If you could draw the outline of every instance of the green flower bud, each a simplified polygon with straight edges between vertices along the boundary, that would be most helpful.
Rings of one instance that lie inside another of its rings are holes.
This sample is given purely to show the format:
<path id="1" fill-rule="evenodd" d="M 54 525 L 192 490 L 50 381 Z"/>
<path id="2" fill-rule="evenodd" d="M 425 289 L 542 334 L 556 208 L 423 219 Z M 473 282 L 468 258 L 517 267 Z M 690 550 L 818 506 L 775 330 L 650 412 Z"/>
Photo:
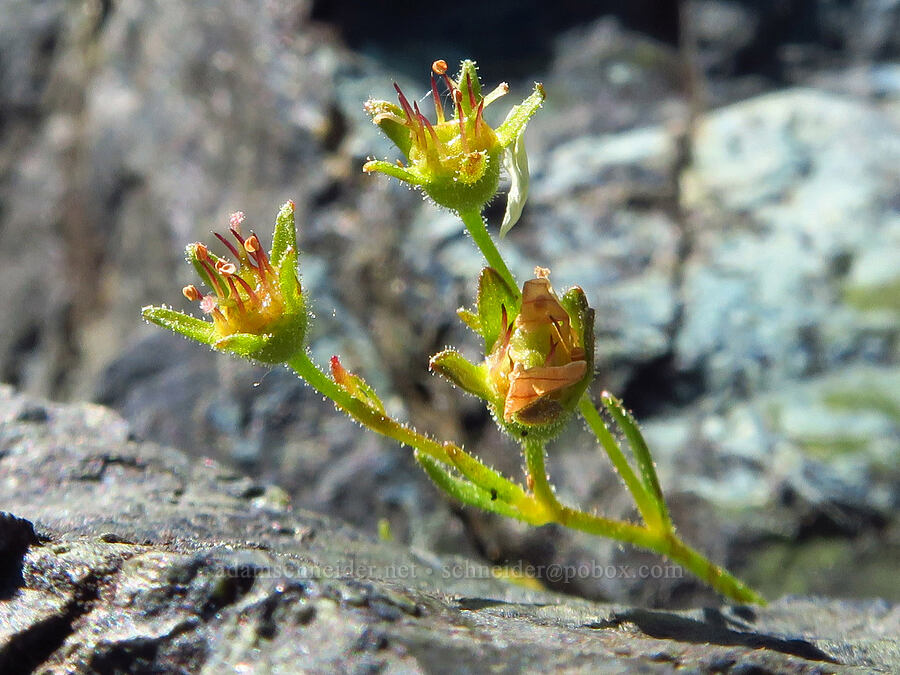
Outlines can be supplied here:
<path id="1" fill-rule="evenodd" d="M 411 103 L 395 83 L 399 105 L 379 100 L 370 100 L 364 105 L 374 122 L 397 146 L 407 159 L 408 164 L 371 160 L 362 167 L 365 172 L 380 172 L 404 181 L 420 189 L 439 205 L 458 211 L 479 211 L 498 191 L 501 163 L 508 169 L 513 185 L 503 226 L 504 234 L 517 219 L 527 194 L 528 167 L 522 139 L 527 122 L 544 101 L 544 91 L 540 83 L 522 105 L 514 107 L 502 125 L 495 130 L 484 120 L 484 109 L 509 91 L 505 82 L 484 97 L 474 62 L 463 61 L 456 81 L 447 76 L 447 63 L 439 59 L 432 66 L 431 88 L 436 118 L 434 124 L 421 112 L 417 102 Z M 452 116 L 446 117 L 438 87 L 439 77 L 449 91 Z"/>
<path id="2" fill-rule="evenodd" d="M 188 300 L 199 302 L 201 309 L 212 321 L 206 321 L 167 307 L 146 306 L 141 310 L 144 318 L 156 324 L 219 350 L 266 363 L 283 363 L 303 349 L 307 325 L 307 315 L 297 271 L 296 233 L 293 202 L 288 201 L 277 215 L 272 251 L 267 256 L 255 234 L 244 237 L 240 227 L 244 217 L 243 213 L 232 214 L 229 227 L 233 242 L 218 233 L 214 234 L 229 251 L 233 259 L 216 256 L 202 243 L 190 244 L 186 250 L 186 257 L 212 292 L 204 296 L 194 284 L 184 287 L 183 294 Z"/>

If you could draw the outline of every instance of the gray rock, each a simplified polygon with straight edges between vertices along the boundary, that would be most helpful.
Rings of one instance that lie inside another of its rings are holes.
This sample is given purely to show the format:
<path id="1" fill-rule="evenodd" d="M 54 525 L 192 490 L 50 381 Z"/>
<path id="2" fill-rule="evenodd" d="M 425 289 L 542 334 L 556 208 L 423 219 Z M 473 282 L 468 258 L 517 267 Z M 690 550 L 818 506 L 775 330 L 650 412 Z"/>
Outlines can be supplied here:
<path id="1" fill-rule="evenodd" d="M 26 398 L 0 388 L 0 500 L 17 516 L 0 516 L 0 543 L 6 562 L 0 573 L 0 668 L 5 672 L 155 672 L 292 671 L 479 672 L 485 671 L 670 672 L 677 668 L 700 672 L 888 672 L 900 666 L 897 635 L 900 610 L 882 601 L 846 602 L 789 596 L 766 608 L 718 607 L 676 612 L 597 604 L 525 588 L 496 578 L 477 561 L 441 556 L 373 539 L 329 517 L 290 507 L 283 491 L 234 474 L 214 462 L 194 462 L 175 450 L 129 439 L 128 426 L 111 412 L 95 406 L 63 406 Z"/>

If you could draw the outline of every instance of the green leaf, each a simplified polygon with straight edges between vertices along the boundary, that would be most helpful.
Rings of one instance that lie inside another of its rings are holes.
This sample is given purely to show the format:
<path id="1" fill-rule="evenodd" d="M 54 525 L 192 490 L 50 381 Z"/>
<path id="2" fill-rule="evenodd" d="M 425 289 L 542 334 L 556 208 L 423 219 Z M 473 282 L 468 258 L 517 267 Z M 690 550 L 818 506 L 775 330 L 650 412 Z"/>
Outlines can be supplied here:
<path id="1" fill-rule="evenodd" d="M 441 464 L 427 455 L 416 450 L 415 458 L 422 466 L 433 482 L 442 490 L 462 503 L 480 508 L 484 510 L 522 521 L 523 517 L 520 512 L 508 504 L 494 497 L 491 493 L 481 489 L 470 482 L 454 476 Z"/>
<path id="2" fill-rule="evenodd" d="M 524 131 L 527 123 L 544 102 L 546 95 L 542 84 L 536 83 L 533 93 L 521 104 L 513 107 L 502 124 L 496 130 L 496 134 L 502 146 L 507 147 L 511 146 Z"/>
<path id="3" fill-rule="evenodd" d="M 296 266 L 296 255 L 297 245 L 296 241 L 295 208 L 293 201 L 287 201 L 281 208 L 276 217 L 272 248 L 269 256 L 273 264 L 277 267 L 281 267 L 282 258 L 288 251 L 293 251 L 294 259 L 293 265 Z"/>
<path id="4" fill-rule="evenodd" d="M 212 346 L 215 340 L 213 335 L 214 327 L 212 323 L 200 319 L 175 310 L 168 307 L 154 306 L 146 306 L 141 309 L 143 318 L 162 327 L 204 344 Z"/>
<path id="5" fill-rule="evenodd" d="M 500 230 L 500 237 L 504 238 L 506 234 L 518 221 L 524 208 L 527 199 L 529 187 L 529 171 L 528 160 L 525 148 L 524 138 L 521 133 L 516 138 L 511 147 L 506 149 L 503 154 L 504 167 L 510 177 L 511 183 L 508 195 L 506 208 Z"/>
<path id="6" fill-rule="evenodd" d="M 477 302 L 477 308 L 481 334 L 485 343 L 485 353 L 491 353 L 499 337 L 504 334 L 512 320 L 519 312 L 519 299 L 514 290 L 510 288 L 497 271 L 490 267 L 485 267 L 480 274 Z M 503 311 L 505 307 L 508 325 L 502 325 Z"/>
<path id="7" fill-rule="evenodd" d="M 429 366 L 435 372 L 446 378 L 467 392 L 489 402 L 495 402 L 496 397 L 489 383 L 487 368 L 484 363 L 476 364 L 471 363 L 455 350 L 447 349 L 435 355 L 430 359 Z"/>
<path id="8" fill-rule="evenodd" d="M 402 121 L 405 117 L 404 111 L 397 105 L 387 101 L 371 99 L 365 103 L 365 109 L 372 117 L 373 122 L 398 148 L 408 158 L 412 142 L 411 131 Z"/>
<path id="9" fill-rule="evenodd" d="M 665 523 L 669 523 L 669 516 L 653 460 L 645 440 L 634 417 L 625 409 L 620 400 L 605 391 L 601 398 L 602 403 L 625 435 L 640 470 L 642 481 L 650 494 L 657 503 L 659 513 Z"/>

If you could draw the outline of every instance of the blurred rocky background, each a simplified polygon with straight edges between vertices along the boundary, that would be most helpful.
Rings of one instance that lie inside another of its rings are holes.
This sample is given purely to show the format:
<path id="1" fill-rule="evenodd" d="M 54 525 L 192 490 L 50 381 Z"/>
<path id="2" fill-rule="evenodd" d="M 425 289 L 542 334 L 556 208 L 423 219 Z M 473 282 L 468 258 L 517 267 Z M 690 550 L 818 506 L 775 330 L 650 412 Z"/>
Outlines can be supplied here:
<path id="1" fill-rule="evenodd" d="M 502 563 L 653 562 L 653 556 L 557 528 L 531 529 L 448 503 L 417 467 L 408 451 L 361 432 L 287 372 L 230 360 L 141 323 L 138 310 L 146 303 L 185 304 L 178 290 L 192 279 L 183 246 L 226 226 L 229 213 L 240 209 L 265 239 L 280 203 L 292 198 L 298 206 L 304 284 L 313 303 L 312 351 L 321 364 L 334 352 L 374 384 L 393 411 L 436 436 L 457 439 L 510 475 L 522 475 L 517 450 L 497 433 L 480 405 L 427 373 L 427 356 L 452 343 L 474 354 L 477 344 L 452 311 L 470 301 L 481 260 L 457 221 L 397 184 L 359 171 L 367 156 L 395 157 L 361 111 L 367 97 L 391 98 L 393 79 L 417 97 L 425 94 L 430 62 L 473 56 L 488 87 L 508 79 L 513 104 L 542 80 L 549 100 L 527 130 L 533 193 L 520 223 L 500 246 L 521 279 L 537 264 L 552 267 L 555 286 L 583 285 L 597 311 L 599 387 L 619 393 L 644 423 L 676 521 L 686 539 L 774 598 L 786 592 L 898 599 L 900 482 L 900 2 L 865 0 L 634 2 L 519 2 L 391 3 L 304 0 L 157 2 L 149 0 L 0 0 L 0 380 L 36 396 L 103 403 L 121 412 L 138 436 L 220 461 L 287 490 L 295 503 L 371 531 L 385 517 L 397 539 L 424 550 L 461 553 Z M 562 497 L 619 518 L 635 515 L 630 499 L 592 439 L 576 424 L 551 450 L 550 468 Z M 591 598 L 677 607 L 711 597 L 692 579 L 583 578 L 548 587 Z M 504 207 L 499 199 L 486 213 L 496 225 Z"/>

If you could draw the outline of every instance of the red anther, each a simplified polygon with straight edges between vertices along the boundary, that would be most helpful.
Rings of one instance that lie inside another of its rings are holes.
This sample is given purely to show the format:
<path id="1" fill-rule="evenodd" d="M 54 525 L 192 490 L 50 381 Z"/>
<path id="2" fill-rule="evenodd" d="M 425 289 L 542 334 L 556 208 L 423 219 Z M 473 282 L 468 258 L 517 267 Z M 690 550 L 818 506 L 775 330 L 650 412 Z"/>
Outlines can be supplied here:
<path id="1" fill-rule="evenodd" d="M 238 307 L 242 312 L 245 311 L 245 308 L 242 300 L 234 282 L 234 278 L 235 277 L 231 276 L 226 277 L 231 291 L 231 294 L 235 301 Z"/>
<path id="2" fill-rule="evenodd" d="M 433 62 L 432 66 L 432 70 L 434 74 L 442 75 L 446 74 L 448 67 L 447 61 L 440 59 Z"/>
<path id="3" fill-rule="evenodd" d="M 226 238 L 217 232 L 213 232 L 214 236 L 222 242 L 237 259 L 239 259 L 242 257 L 238 249 L 233 246 Z M 235 232 L 232 230 L 233 234 Z"/>
<path id="4" fill-rule="evenodd" d="M 444 122 L 444 111 L 437 88 L 435 75 L 431 74 L 431 88 L 436 114 L 437 123 L 439 124 Z M 443 66 L 446 66 L 445 61 Z"/>
<path id="5" fill-rule="evenodd" d="M 196 301 L 201 299 L 202 295 L 198 289 L 193 284 L 183 287 L 182 292 L 185 298 L 190 301 Z"/>
<path id="6" fill-rule="evenodd" d="M 260 242 L 255 234 L 251 234 L 244 242 L 244 249 L 249 253 L 254 253 L 260 249 Z"/>
<path id="7" fill-rule="evenodd" d="M 237 267 L 232 263 L 228 261 L 224 260 L 220 260 L 216 262 L 215 268 L 218 273 L 226 277 L 229 277 L 237 272 Z"/>
<path id="8" fill-rule="evenodd" d="M 467 72 L 466 76 L 466 80 L 470 105 L 470 108 L 476 108 L 476 101 L 472 85 L 470 73 Z"/>
<path id="9" fill-rule="evenodd" d="M 203 243 L 197 242 L 194 247 L 195 254 L 200 262 L 205 261 L 209 259 L 209 255 L 207 247 Z"/>

